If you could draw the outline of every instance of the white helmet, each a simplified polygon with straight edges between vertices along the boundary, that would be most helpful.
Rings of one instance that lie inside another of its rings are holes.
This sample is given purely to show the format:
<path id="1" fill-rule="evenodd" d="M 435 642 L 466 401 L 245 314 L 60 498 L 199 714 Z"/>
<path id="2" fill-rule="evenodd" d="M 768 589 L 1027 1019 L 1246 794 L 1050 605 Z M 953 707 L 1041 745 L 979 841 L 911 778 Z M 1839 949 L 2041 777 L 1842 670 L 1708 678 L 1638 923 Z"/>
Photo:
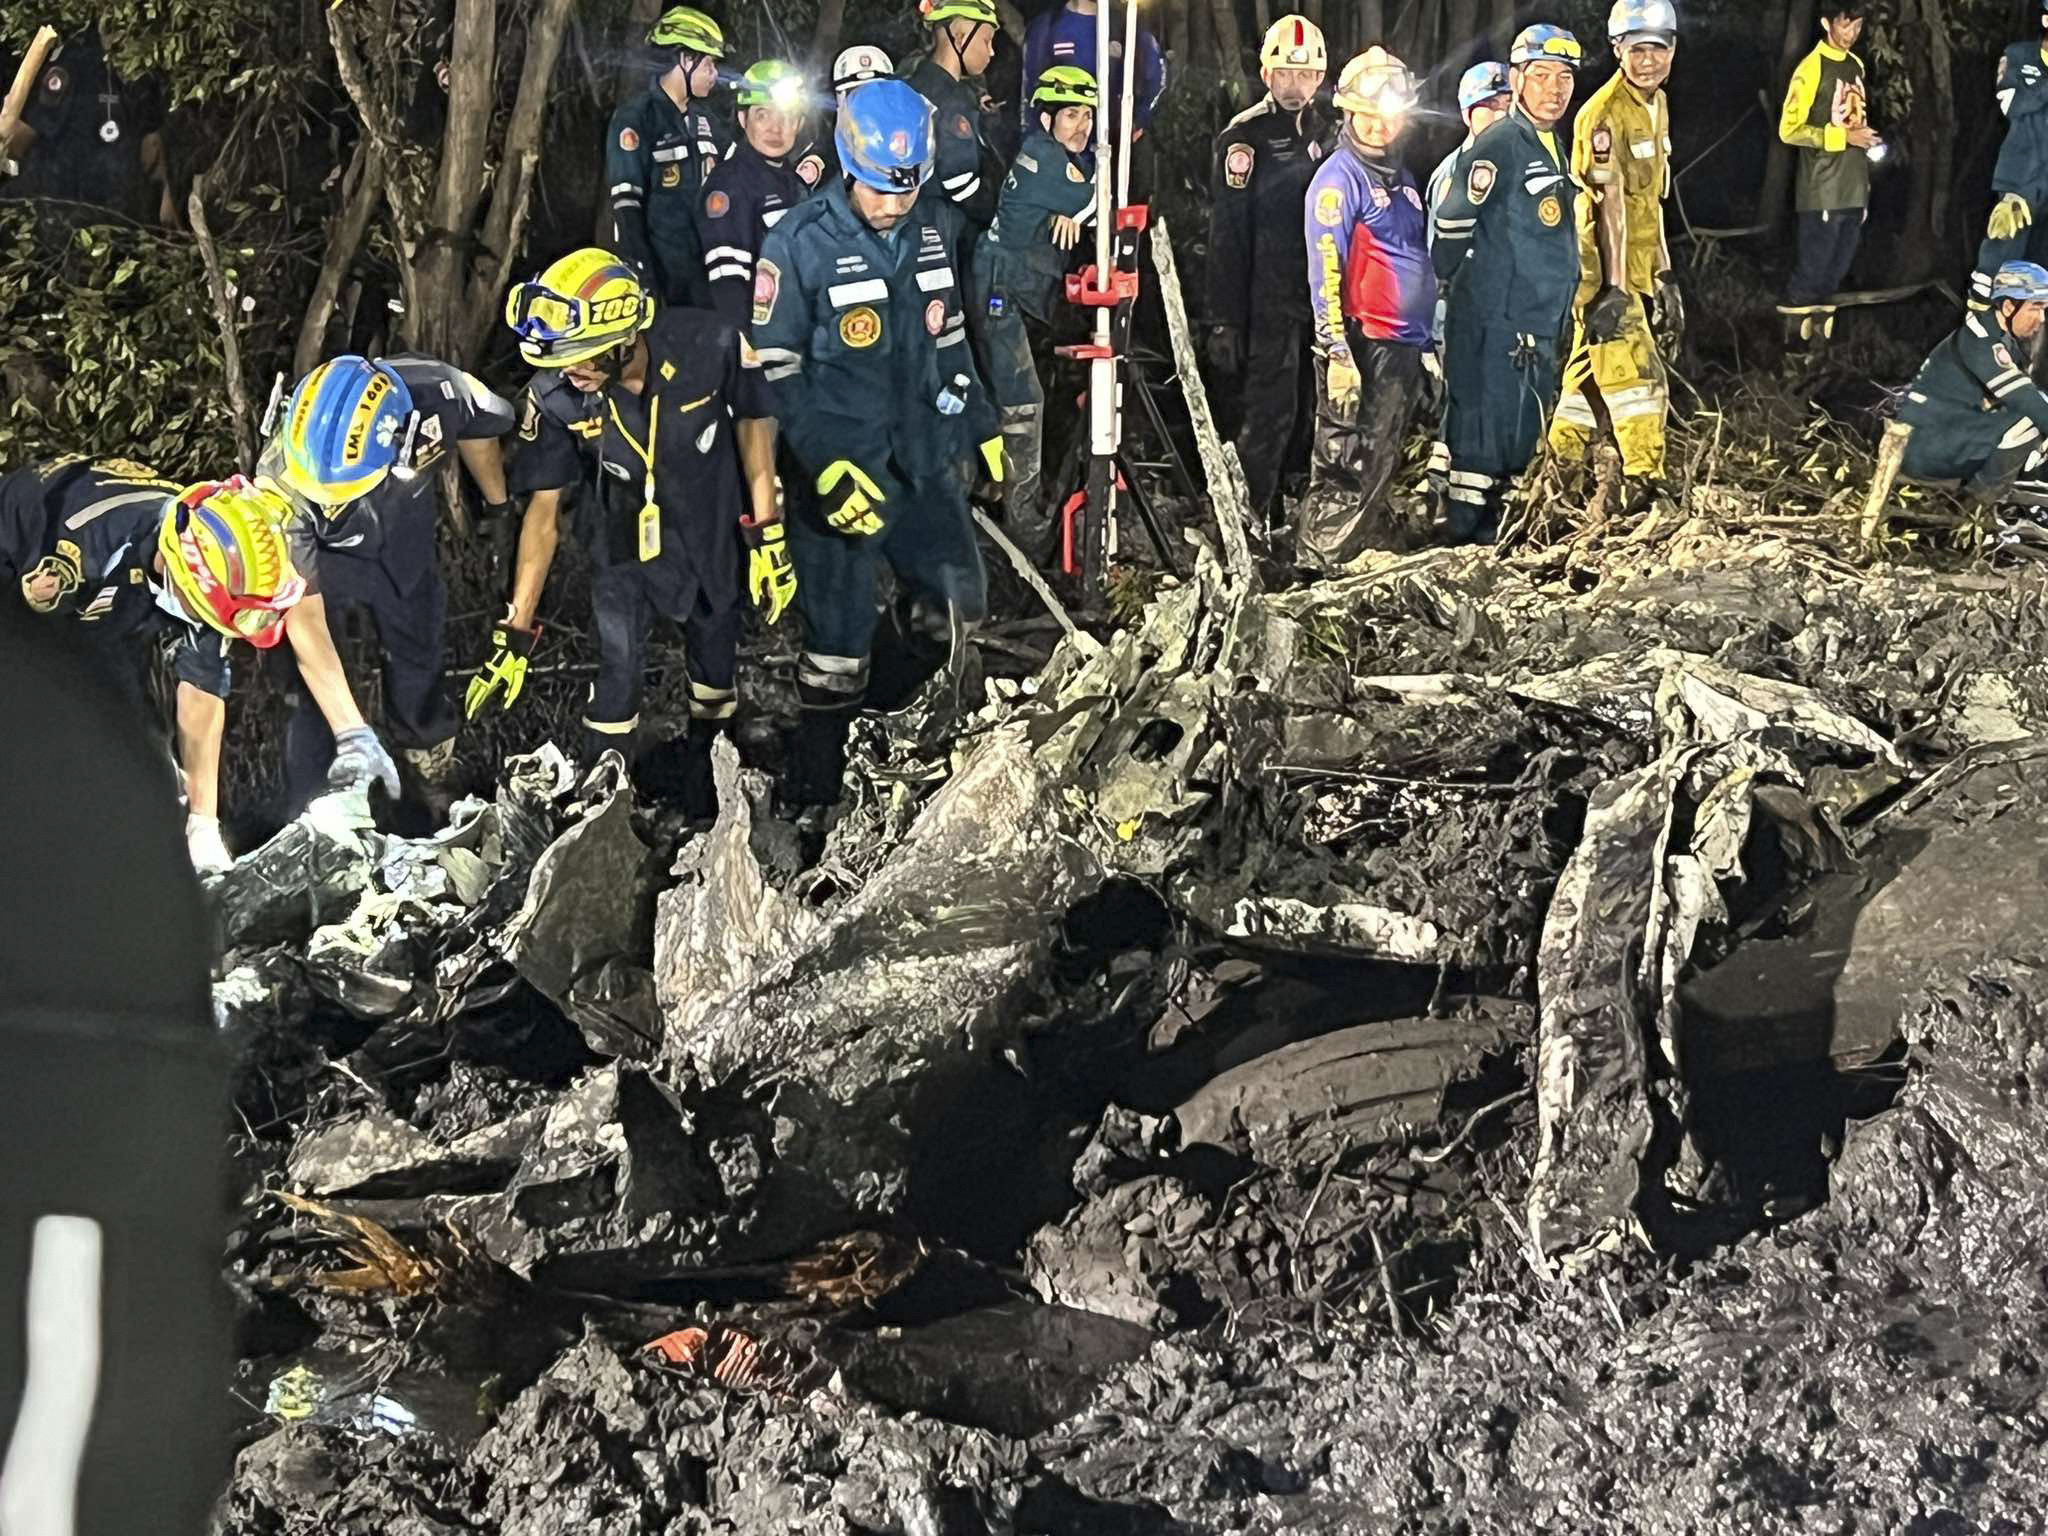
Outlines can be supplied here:
<path id="1" fill-rule="evenodd" d="M 1670 0 L 1616 0 L 1609 14 L 1608 33 L 1611 42 L 1627 44 L 1642 41 L 1660 42 L 1669 47 L 1675 40 L 1678 28 L 1675 8 Z"/>
<path id="2" fill-rule="evenodd" d="M 1317 25 L 1300 15 L 1290 14 L 1281 17 L 1266 31 L 1260 50 L 1261 72 L 1284 68 L 1310 69 L 1320 72 L 1327 72 L 1328 56 L 1324 35 Z"/>
<path id="3" fill-rule="evenodd" d="M 841 51 L 833 62 L 830 84 L 835 92 L 842 92 L 855 86 L 894 75 L 894 63 L 883 50 L 872 45 L 856 45 Z"/>

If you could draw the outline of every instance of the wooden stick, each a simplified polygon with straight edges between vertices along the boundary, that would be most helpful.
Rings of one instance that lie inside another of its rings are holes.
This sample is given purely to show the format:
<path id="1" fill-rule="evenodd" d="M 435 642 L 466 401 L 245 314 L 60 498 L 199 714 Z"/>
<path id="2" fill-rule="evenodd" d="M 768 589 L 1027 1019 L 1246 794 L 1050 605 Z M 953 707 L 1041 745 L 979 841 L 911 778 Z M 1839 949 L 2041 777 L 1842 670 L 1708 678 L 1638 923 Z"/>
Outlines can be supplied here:
<path id="1" fill-rule="evenodd" d="M 194 178 L 187 206 L 188 218 L 204 263 L 213 307 L 221 333 L 224 370 L 239 461 L 243 473 L 254 474 L 257 448 L 255 441 L 256 416 L 248 396 L 243 374 L 235 305 L 209 224 L 203 199 L 204 178 Z"/>
<path id="2" fill-rule="evenodd" d="M 1864 503 L 1860 525 L 1860 537 L 1866 548 L 1874 548 L 1881 538 L 1885 524 L 1887 502 L 1901 468 L 1904 452 L 1913 428 L 1905 422 L 1893 421 L 1886 426 L 1878 451 L 1875 472 Z"/>
<path id="3" fill-rule="evenodd" d="M 28 97 L 49 53 L 58 44 L 58 33 L 52 28 L 44 25 L 34 34 L 0 109 L 0 157 L 5 155 L 7 145 L 26 108 Z"/>
<path id="4" fill-rule="evenodd" d="M 1067 635 L 1074 636 L 1080 633 L 1068 613 L 1030 560 L 1007 536 L 979 506 L 972 507 L 974 519 L 981 529 L 1004 553 L 1020 577 L 1032 588 Z"/>

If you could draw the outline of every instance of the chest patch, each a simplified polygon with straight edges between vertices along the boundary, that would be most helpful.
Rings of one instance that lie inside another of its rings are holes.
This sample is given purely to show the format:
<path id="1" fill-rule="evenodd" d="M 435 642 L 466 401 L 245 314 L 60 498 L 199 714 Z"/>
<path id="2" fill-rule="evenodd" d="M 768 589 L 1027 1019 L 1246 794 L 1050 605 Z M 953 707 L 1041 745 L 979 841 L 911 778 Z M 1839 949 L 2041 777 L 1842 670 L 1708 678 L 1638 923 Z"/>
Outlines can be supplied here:
<path id="1" fill-rule="evenodd" d="M 882 333 L 881 317 L 875 309 L 865 304 L 847 311 L 840 319 L 838 329 L 841 341 L 851 349 L 870 349 L 880 340 Z"/>
<path id="2" fill-rule="evenodd" d="M 1562 220 L 1562 210 L 1560 200 L 1554 195 L 1543 198 L 1537 208 L 1538 219 L 1547 227 L 1556 227 Z"/>
<path id="3" fill-rule="evenodd" d="M 1467 198 L 1475 205 L 1483 203 L 1495 184 L 1497 169 L 1490 161 L 1478 160 L 1468 169 L 1467 186 Z"/>
<path id="4" fill-rule="evenodd" d="M 1247 186 L 1253 170 L 1255 158 L 1254 151 L 1250 145 L 1240 143 L 1231 146 L 1226 155 L 1224 167 L 1226 187 L 1235 190 L 1241 190 Z"/>
<path id="5" fill-rule="evenodd" d="M 662 170 L 660 186 L 665 189 L 671 189 L 679 187 L 681 183 L 681 167 L 677 164 L 671 163 L 664 166 Z"/>
<path id="6" fill-rule="evenodd" d="M 1341 191 L 1334 187 L 1325 187 L 1316 194 L 1315 213 L 1318 223 L 1334 229 L 1341 224 L 1343 210 L 1342 205 L 1343 201 Z"/>

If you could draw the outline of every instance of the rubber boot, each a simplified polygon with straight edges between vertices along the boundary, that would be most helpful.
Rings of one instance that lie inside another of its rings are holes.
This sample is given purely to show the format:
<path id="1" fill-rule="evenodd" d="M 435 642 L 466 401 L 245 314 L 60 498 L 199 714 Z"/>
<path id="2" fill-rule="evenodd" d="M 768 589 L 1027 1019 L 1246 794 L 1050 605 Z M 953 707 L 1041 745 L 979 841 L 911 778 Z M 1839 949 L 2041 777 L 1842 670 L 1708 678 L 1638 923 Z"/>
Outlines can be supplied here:
<path id="1" fill-rule="evenodd" d="M 785 796 L 791 807 L 800 811 L 813 808 L 828 808 L 837 804 L 841 794 L 846 760 L 846 745 L 854 715 L 854 708 L 807 708 L 802 708 L 790 745 Z"/>
<path id="2" fill-rule="evenodd" d="M 636 766 L 635 779 L 642 793 L 651 801 L 677 807 L 691 822 L 708 822 L 716 817 L 718 804 L 711 760 L 712 745 L 724 728 L 724 722 L 693 720 L 685 733 L 648 748 Z"/>

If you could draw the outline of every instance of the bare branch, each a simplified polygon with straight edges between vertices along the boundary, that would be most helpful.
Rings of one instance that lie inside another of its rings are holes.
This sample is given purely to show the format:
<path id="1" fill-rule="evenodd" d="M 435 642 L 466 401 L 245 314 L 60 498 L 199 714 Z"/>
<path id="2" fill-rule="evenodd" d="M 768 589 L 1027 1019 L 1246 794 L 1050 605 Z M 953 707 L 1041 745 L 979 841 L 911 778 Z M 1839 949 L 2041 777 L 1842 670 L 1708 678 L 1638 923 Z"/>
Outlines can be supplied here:
<path id="1" fill-rule="evenodd" d="M 203 196 L 204 178 L 194 178 L 187 206 L 188 218 L 206 270 L 210 295 L 221 335 L 223 367 L 232 416 L 238 461 L 244 473 L 253 473 L 255 465 L 254 416 L 244 377 L 234 301 L 208 222 Z"/>
<path id="2" fill-rule="evenodd" d="M 346 180 L 345 203 L 333 226 L 310 301 L 300 327 L 294 353 L 293 376 L 303 376 L 319 359 L 322 343 L 349 268 L 366 237 L 371 220 L 383 200 L 385 185 L 384 158 L 367 138 L 358 145 Z"/>

